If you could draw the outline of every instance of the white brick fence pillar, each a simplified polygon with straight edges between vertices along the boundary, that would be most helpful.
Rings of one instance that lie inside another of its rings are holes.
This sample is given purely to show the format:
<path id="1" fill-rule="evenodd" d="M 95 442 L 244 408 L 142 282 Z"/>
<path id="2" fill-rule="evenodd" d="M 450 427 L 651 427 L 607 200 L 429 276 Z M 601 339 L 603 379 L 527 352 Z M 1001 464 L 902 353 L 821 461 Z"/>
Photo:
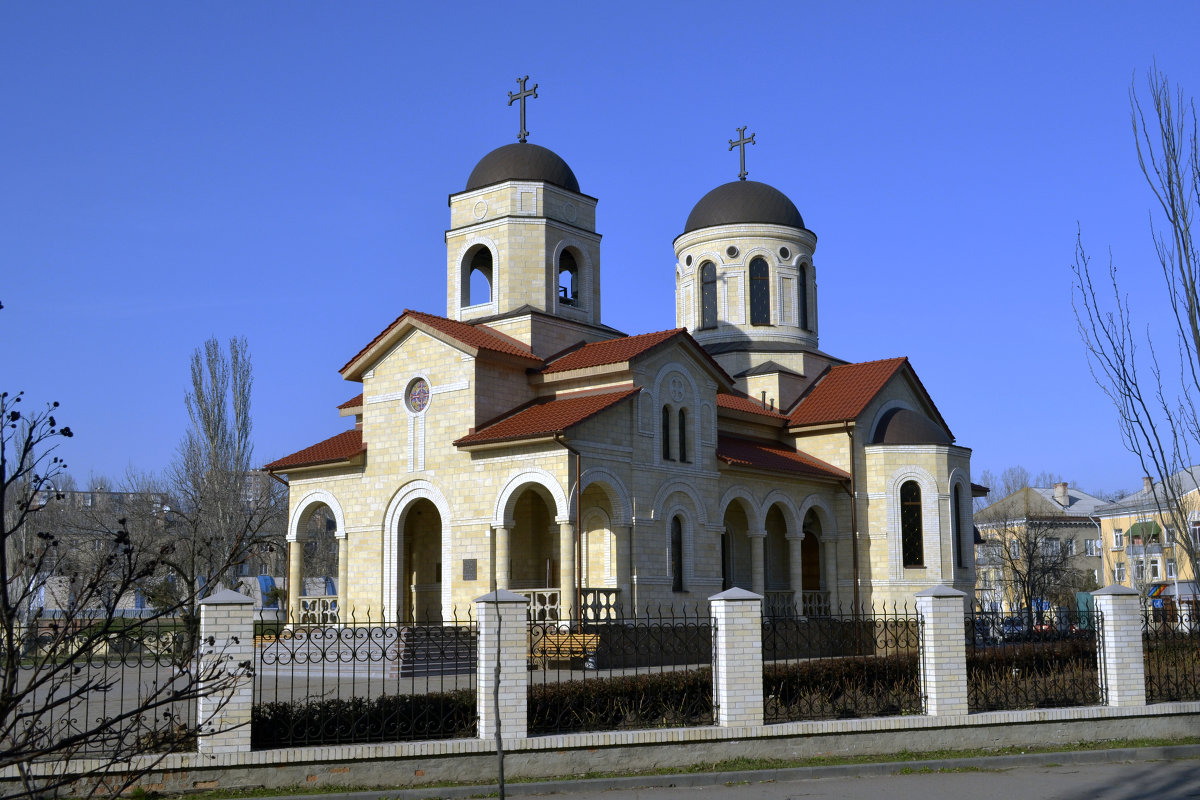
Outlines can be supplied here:
<path id="1" fill-rule="evenodd" d="M 926 700 L 926 714 L 934 716 L 964 715 L 968 713 L 965 630 L 965 593 L 949 587 L 936 586 L 916 594 L 917 609 L 923 621 L 921 646 L 920 677 Z"/>
<path id="2" fill-rule="evenodd" d="M 763 698 L 762 619 L 762 596 L 739 588 L 732 588 L 709 598 L 715 626 L 713 649 L 714 688 L 713 695 L 717 709 L 716 724 L 725 727 L 761 726 L 764 718 Z"/>
<path id="3" fill-rule="evenodd" d="M 198 663 L 200 696 L 197 707 L 197 721 L 199 725 L 198 748 L 200 753 L 212 754 L 250 751 L 251 740 L 251 708 L 253 700 L 254 634 L 253 602 L 251 598 L 231 590 L 222 590 L 200 601 L 200 643 Z"/>
<path id="4" fill-rule="evenodd" d="M 475 599 L 478 627 L 477 706 L 479 739 L 495 738 L 497 720 L 495 690 L 497 684 L 496 665 L 499 658 L 499 720 L 502 739 L 524 738 L 527 734 L 528 650 L 527 597 L 505 590 L 498 590 Z"/>
<path id="5" fill-rule="evenodd" d="M 1102 614 L 1102 627 L 1098 652 L 1100 680 L 1107 691 L 1107 704 L 1111 706 L 1130 706 L 1145 705 L 1145 672 L 1144 668 L 1141 612 L 1138 592 L 1128 587 L 1111 585 L 1092 593 L 1096 609 Z"/>

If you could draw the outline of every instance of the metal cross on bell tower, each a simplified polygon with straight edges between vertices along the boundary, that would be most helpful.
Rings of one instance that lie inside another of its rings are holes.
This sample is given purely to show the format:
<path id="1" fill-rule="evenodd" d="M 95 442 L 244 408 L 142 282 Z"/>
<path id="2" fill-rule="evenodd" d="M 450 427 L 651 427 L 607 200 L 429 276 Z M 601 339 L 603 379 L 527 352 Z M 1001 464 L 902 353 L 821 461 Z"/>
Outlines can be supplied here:
<path id="1" fill-rule="evenodd" d="M 510 92 L 508 104 L 510 106 L 517 100 L 520 104 L 520 129 L 518 137 L 518 142 L 525 143 L 529 133 L 526 129 L 526 99 L 530 97 L 537 98 L 537 92 L 538 84 L 535 83 L 534 87 L 528 91 L 525 87 L 526 82 L 529 78 L 528 74 L 526 76 L 516 79 L 520 87 L 520 91 L 517 93 Z"/>
<path id="2" fill-rule="evenodd" d="M 745 166 L 745 144 L 755 144 L 755 134 L 751 133 L 749 137 L 744 136 L 747 126 L 737 128 L 740 137 L 737 141 L 729 140 L 729 150 L 731 151 L 737 146 L 740 150 L 740 166 L 739 179 L 744 181 L 748 173 Z"/>

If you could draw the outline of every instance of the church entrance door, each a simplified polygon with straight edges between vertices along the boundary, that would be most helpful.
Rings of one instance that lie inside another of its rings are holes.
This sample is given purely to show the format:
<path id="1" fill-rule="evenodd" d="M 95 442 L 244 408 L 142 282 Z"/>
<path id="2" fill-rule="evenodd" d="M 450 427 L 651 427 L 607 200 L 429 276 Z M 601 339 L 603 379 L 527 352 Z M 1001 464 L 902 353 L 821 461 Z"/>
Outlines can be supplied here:
<path id="1" fill-rule="evenodd" d="M 405 516 L 403 536 L 403 553 L 400 573 L 402 577 L 400 591 L 401 618 L 407 621 L 437 623 L 442 621 L 441 599 L 442 595 L 442 521 L 436 506 L 427 499 L 420 499 L 414 503 Z"/>

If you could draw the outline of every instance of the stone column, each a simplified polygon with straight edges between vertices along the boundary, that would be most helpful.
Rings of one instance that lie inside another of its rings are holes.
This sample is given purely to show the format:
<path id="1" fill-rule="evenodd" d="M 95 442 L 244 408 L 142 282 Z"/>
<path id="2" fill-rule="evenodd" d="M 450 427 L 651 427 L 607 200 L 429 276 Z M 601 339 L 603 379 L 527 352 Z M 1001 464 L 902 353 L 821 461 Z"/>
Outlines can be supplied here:
<path id="1" fill-rule="evenodd" d="M 499 590 L 475 599 L 478 624 L 477 706 L 479 739 L 494 740 L 498 718 L 501 735 L 504 741 L 527 736 L 528 646 L 527 613 L 528 601 L 525 597 L 506 590 Z M 499 686 L 499 712 L 497 716 L 495 689 L 497 685 L 496 664 L 500 663 Z"/>
<path id="2" fill-rule="evenodd" d="M 622 610 L 630 615 L 634 614 L 632 593 L 631 568 L 632 525 L 614 525 L 611 529 L 616 540 L 616 554 L 617 562 L 615 570 L 619 592 L 619 602 Z"/>
<path id="3" fill-rule="evenodd" d="M 344 533 L 338 540 L 338 581 L 337 585 L 338 595 L 338 621 L 344 622 L 350 619 L 353 610 L 349 606 L 349 548 L 348 535 Z"/>
<path id="4" fill-rule="evenodd" d="M 765 551 L 766 533 L 765 529 L 748 531 L 747 535 L 750 540 L 752 588 L 753 592 L 761 596 L 765 596 Z"/>
<path id="5" fill-rule="evenodd" d="M 294 624 L 299 622 L 301 613 L 301 604 L 300 599 L 303 589 L 302 573 L 303 543 L 297 539 L 288 541 L 288 584 L 287 588 L 288 622 Z"/>
<path id="6" fill-rule="evenodd" d="M 559 522 L 559 557 L 560 620 L 564 622 L 573 621 L 577 618 L 575 606 L 576 602 L 575 536 L 575 526 L 568 522 Z"/>
<path id="7" fill-rule="evenodd" d="M 495 543 L 495 580 L 494 585 L 497 590 L 508 590 L 510 585 L 511 566 L 510 555 L 510 528 L 506 526 L 493 526 L 493 531 Z"/>
<path id="8" fill-rule="evenodd" d="M 916 594 L 917 609 L 923 621 L 920 667 L 921 684 L 926 697 L 926 715 L 935 716 L 964 715 L 968 713 L 965 630 L 965 593 L 949 587 L 936 586 Z"/>
<path id="9" fill-rule="evenodd" d="M 1131 588 L 1119 585 L 1111 585 L 1092 593 L 1096 609 L 1102 616 L 1098 653 L 1101 686 L 1107 689 L 1107 706 L 1132 706 L 1145 705 L 1145 681 L 1141 613 L 1138 593 Z"/>
<path id="10" fill-rule="evenodd" d="M 714 702 L 718 705 L 716 724 L 725 727 L 759 726 L 763 724 L 764 714 L 763 705 L 762 622 L 762 596 L 734 587 L 709 598 L 715 627 L 713 652 L 714 668 Z"/>
<path id="11" fill-rule="evenodd" d="M 231 590 L 221 590 L 200 602 L 200 647 L 198 674 L 201 696 L 197 702 L 197 720 L 200 732 L 197 745 L 199 753 L 207 755 L 250 751 L 251 738 L 251 708 L 253 700 L 254 637 L 253 602 L 251 598 Z"/>
<path id="12" fill-rule="evenodd" d="M 793 604 L 796 614 L 803 615 L 803 588 L 802 540 L 804 533 L 797 535 L 787 535 L 789 567 L 789 584 L 793 594 Z"/>

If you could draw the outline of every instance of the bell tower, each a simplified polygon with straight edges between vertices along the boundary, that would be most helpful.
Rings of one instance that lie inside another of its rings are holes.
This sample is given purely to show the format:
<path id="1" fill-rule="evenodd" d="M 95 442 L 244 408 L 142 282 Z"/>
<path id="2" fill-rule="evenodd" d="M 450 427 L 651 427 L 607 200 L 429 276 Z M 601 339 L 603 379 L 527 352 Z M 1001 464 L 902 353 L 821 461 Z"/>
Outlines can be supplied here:
<path id="1" fill-rule="evenodd" d="M 582 193 L 576 176 L 566 162 L 553 151 L 526 141 L 524 104 L 528 98 L 536 97 L 537 86 L 525 89 L 527 77 L 518 79 L 521 91 L 509 94 L 510 103 L 521 104 L 521 128 L 517 143 L 502 146 L 483 157 L 470 174 L 464 191 L 450 195 L 451 225 L 445 236 L 447 248 L 447 317 L 466 322 L 485 320 L 493 327 L 503 327 L 495 318 L 534 316 L 556 318 L 569 326 L 600 327 L 600 236 L 595 229 L 596 199 Z M 556 340 L 566 337 L 563 347 L 583 339 L 607 338 L 594 333 L 556 336 Z M 532 335 L 505 330 L 523 340 Z"/>

